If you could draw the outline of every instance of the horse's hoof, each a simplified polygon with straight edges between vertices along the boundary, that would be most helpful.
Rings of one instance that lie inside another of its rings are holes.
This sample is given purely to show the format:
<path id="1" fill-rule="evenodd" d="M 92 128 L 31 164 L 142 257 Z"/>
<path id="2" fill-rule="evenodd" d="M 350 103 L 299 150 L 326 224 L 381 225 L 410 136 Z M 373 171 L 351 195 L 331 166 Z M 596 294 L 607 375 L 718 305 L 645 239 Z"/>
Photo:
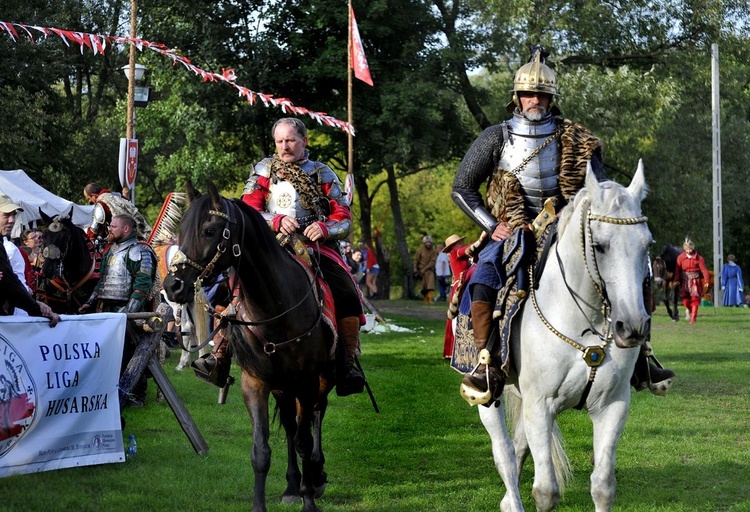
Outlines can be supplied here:
<path id="1" fill-rule="evenodd" d="M 300 503 L 303 499 L 298 495 L 284 494 L 281 499 L 282 504 L 291 505 Z"/>
<path id="2" fill-rule="evenodd" d="M 180 364 L 175 367 L 176 372 L 177 371 L 181 371 L 185 369 L 185 366 L 181 364 Z"/>

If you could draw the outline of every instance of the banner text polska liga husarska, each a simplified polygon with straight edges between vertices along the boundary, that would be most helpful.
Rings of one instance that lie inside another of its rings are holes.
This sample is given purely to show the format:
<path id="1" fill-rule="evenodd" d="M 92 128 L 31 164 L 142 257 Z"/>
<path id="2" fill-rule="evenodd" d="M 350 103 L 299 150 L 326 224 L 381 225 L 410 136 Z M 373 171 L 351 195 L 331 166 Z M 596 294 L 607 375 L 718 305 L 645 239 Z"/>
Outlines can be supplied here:
<path id="1" fill-rule="evenodd" d="M 124 461 L 118 392 L 118 387 L 126 321 L 125 315 L 109 313 L 63 317 L 56 327 L 50 328 L 47 319 L 32 317 L 0 316 L 0 476 Z"/>

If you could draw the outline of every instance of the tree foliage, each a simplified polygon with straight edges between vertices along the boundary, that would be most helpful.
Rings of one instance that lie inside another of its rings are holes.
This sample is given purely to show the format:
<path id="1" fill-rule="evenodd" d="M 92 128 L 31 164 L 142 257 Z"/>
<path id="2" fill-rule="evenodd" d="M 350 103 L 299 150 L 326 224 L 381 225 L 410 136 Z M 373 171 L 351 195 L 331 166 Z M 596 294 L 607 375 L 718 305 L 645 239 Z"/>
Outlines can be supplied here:
<path id="1" fill-rule="evenodd" d="M 710 47 L 716 42 L 720 49 L 722 182 L 724 250 L 750 262 L 750 240 L 744 214 L 748 175 L 750 7 L 745 0 L 642 0 L 602 2 L 591 0 L 435 0 L 424 2 L 401 0 L 354 1 L 354 8 L 375 84 L 372 88 L 354 79 L 354 153 L 356 238 L 367 240 L 380 233 L 380 253 L 389 257 L 394 278 L 407 286 L 411 255 L 424 231 L 439 240 L 454 232 L 474 236 L 476 230 L 449 200 L 451 177 L 472 140 L 482 129 L 505 119 L 514 70 L 528 59 L 528 44 L 545 44 L 559 80 L 558 103 L 565 116 L 586 125 L 604 140 L 607 172 L 612 179 L 627 183 L 639 159 L 643 157 L 651 192 L 644 205 L 657 244 L 678 243 L 690 232 L 707 260 L 711 260 L 712 218 L 712 137 Z M 3 66 L 0 70 L 0 160 L 4 169 L 20 168 L 58 194 L 80 201 L 83 185 L 92 180 L 116 189 L 118 141 L 125 131 L 127 81 L 119 68 L 128 62 L 125 47 L 108 48 L 103 56 L 66 46 L 59 38 L 20 38 L 16 43 L 0 32 Z M 327 0 L 224 0 L 185 3 L 168 0 L 138 1 L 138 36 L 178 49 L 201 68 L 216 72 L 231 67 L 243 85 L 343 119 L 347 117 L 347 11 L 344 3 Z M 190 179 L 199 186 L 208 176 L 226 190 L 238 193 L 253 163 L 273 150 L 269 129 L 282 111 L 244 103 L 232 88 L 205 82 L 156 53 L 141 52 L 137 60 L 149 68 L 150 104 L 136 110 L 136 131 L 141 144 L 137 201 L 153 217 L 165 195 Z M 0 0 L 3 20 L 105 34 L 127 35 L 130 5 L 126 0 Z M 343 177 L 347 164 L 347 135 L 307 120 L 312 158 L 328 162 Z"/>

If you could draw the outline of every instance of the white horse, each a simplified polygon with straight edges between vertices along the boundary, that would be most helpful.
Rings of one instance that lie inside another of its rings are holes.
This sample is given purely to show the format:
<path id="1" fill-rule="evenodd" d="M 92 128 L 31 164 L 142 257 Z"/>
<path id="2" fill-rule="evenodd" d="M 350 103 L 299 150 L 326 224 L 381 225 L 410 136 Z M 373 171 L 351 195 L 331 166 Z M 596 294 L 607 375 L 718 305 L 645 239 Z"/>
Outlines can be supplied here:
<path id="1" fill-rule="evenodd" d="M 615 451 L 624 427 L 630 404 L 630 380 L 639 351 L 650 329 L 650 317 L 644 306 L 642 286 L 646 273 L 647 252 L 652 238 L 641 210 L 641 202 L 647 193 L 642 162 L 638 163 L 637 172 L 627 188 L 613 182 L 598 183 L 589 167 L 584 187 L 563 210 L 559 221 L 557 243 L 552 247 L 537 290 L 530 285 L 530 297 L 515 322 L 511 344 L 511 355 L 514 371 L 504 391 L 509 424 L 513 424 L 514 440 L 510 440 L 503 407 L 496 403 L 489 407 L 479 406 L 480 417 L 491 438 L 494 462 L 507 489 L 499 507 L 505 512 L 523 510 L 519 489 L 519 477 L 524 460 L 531 453 L 535 471 L 532 494 L 538 511 L 551 511 L 559 502 L 562 487 L 570 473 L 569 462 L 562 449 L 557 417 L 561 412 L 579 405 L 584 406 L 593 423 L 594 469 L 590 477 L 592 498 L 597 512 L 611 510 L 615 495 Z"/>
<path id="2" fill-rule="evenodd" d="M 199 308 L 194 308 L 194 303 L 184 304 L 178 304 L 169 300 L 165 292 L 161 290 L 161 298 L 172 307 L 176 334 L 178 342 L 182 348 L 179 362 L 174 370 L 181 371 L 189 366 L 195 358 L 211 353 L 212 347 L 209 343 L 202 347 L 198 348 L 206 339 L 209 333 L 207 314 Z M 171 262 L 174 255 L 179 249 L 179 245 L 174 244 L 169 246 L 164 254 L 167 262 Z"/>

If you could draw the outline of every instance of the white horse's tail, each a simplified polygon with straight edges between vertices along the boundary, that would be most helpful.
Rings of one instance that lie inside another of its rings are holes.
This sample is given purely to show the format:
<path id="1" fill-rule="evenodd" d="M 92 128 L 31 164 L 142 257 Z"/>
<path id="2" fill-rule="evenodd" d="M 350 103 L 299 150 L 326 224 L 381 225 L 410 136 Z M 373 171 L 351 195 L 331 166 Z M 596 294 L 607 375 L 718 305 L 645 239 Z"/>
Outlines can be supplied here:
<path id="1" fill-rule="evenodd" d="M 557 421 L 553 421 L 553 429 L 551 435 L 551 456 L 554 470 L 560 493 L 562 494 L 568 482 L 572 481 L 573 473 L 569 459 L 565 451 L 564 440 Z M 513 434 L 514 438 L 519 438 L 516 436 L 525 436 L 524 424 L 522 420 L 522 415 L 523 399 L 516 388 L 511 386 L 506 386 L 503 395 L 503 399 L 507 423 Z M 517 458 L 520 455 L 516 453 Z"/>

